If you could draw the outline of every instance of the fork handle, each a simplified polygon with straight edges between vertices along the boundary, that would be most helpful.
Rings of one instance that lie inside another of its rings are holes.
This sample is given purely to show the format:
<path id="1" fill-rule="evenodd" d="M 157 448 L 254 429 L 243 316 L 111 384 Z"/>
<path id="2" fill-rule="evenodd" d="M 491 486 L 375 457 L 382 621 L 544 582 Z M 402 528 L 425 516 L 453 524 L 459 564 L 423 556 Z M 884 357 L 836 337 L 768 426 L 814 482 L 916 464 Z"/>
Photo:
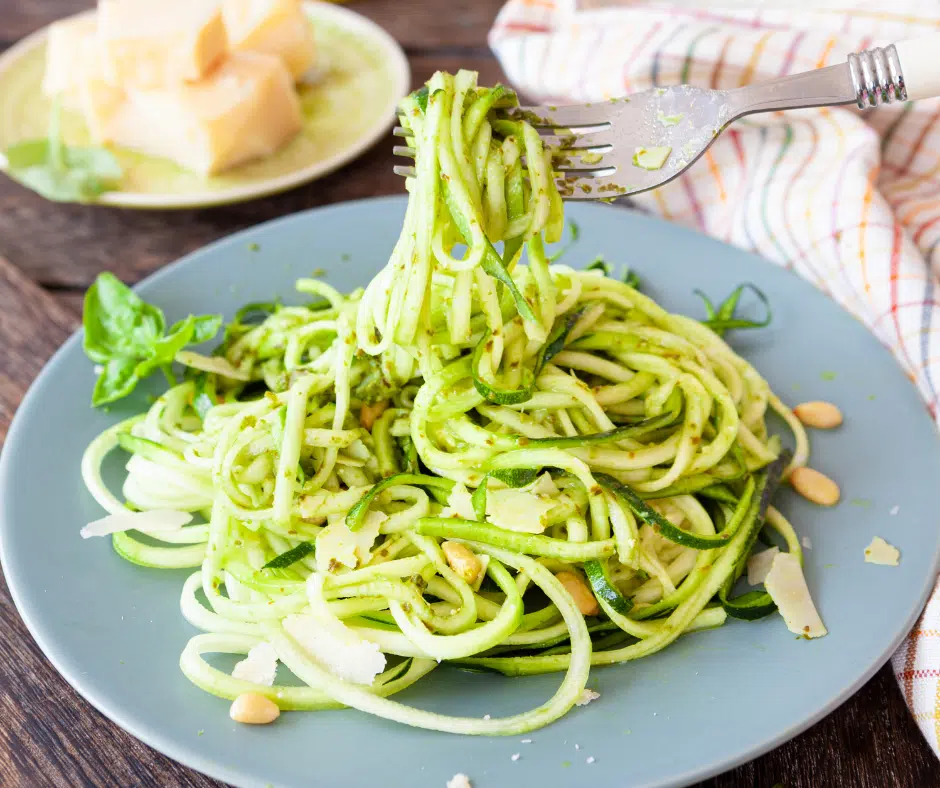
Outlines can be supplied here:
<path id="1" fill-rule="evenodd" d="M 895 47 L 902 73 L 903 86 L 908 100 L 915 100 L 940 96 L 940 44 L 940 33 L 935 33 L 921 38 L 898 42 Z"/>
<path id="2" fill-rule="evenodd" d="M 940 50 L 940 32 L 922 38 L 899 42 L 883 48 L 879 47 L 848 56 L 847 62 L 764 82 L 752 84 L 730 91 L 734 117 L 760 112 L 798 108 L 839 105 L 854 103 L 861 109 L 888 103 L 940 96 L 940 65 L 937 54 Z"/>

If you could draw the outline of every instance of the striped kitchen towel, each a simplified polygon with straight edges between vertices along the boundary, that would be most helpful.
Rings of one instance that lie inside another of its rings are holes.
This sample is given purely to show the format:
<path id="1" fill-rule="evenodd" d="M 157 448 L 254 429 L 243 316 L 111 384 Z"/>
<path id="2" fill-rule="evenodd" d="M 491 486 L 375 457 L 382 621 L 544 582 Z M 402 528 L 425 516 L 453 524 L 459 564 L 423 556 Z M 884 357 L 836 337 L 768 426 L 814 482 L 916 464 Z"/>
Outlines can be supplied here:
<path id="1" fill-rule="evenodd" d="M 638 206 L 759 254 L 802 275 L 863 321 L 893 353 L 922 394 L 936 420 L 940 379 L 940 311 L 935 310 L 940 262 L 940 100 L 930 100 L 863 113 L 847 108 L 826 108 L 756 116 L 736 122 L 689 172 L 664 187 L 635 197 Z M 750 82 L 844 62 L 848 53 L 940 30 L 940 7 L 935 0 L 833 0 L 765 5 L 724 0 L 713 5 L 615 0 L 512 0 L 501 10 L 489 40 L 510 81 L 526 96 L 542 102 L 601 100 L 675 82 L 727 89 Z M 912 714 L 935 751 L 940 751 L 940 585 L 920 621 L 893 659 L 895 673 Z"/>

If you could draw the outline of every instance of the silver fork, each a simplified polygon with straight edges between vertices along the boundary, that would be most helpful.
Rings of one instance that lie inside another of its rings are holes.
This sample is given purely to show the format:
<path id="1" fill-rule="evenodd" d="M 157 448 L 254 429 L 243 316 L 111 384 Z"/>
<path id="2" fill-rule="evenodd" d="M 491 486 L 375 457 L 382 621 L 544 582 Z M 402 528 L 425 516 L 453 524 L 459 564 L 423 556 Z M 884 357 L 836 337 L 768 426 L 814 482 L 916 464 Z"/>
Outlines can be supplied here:
<path id="1" fill-rule="evenodd" d="M 686 85 L 651 89 L 624 98 L 567 106 L 531 106 L 498 110 L 511 119 L 526 119 L 537 129 L 544 144 L 552 150 L 556 182 L 563 197 L 569 201 L 620 197 L 652 189 L 671 181 L 693 164 L 734 120 L 750 114 L 780 110 L 856 103 L 859 108 L 940 95 L 940 65 L 936 65 L 940 33 L 850 55 L 845 63 L 725 91 L 702 89 Z M 396 146 L 393 153 L 414 158 L 414 149 L 409 146 Z M 414 176 L 414 167 L 394 166 L 396 174 Z M 669 149 L 660 167 L 644 169 L 665 153 Z M 411 131 L 400 126 L 393 133 L 409 138 Z"/>

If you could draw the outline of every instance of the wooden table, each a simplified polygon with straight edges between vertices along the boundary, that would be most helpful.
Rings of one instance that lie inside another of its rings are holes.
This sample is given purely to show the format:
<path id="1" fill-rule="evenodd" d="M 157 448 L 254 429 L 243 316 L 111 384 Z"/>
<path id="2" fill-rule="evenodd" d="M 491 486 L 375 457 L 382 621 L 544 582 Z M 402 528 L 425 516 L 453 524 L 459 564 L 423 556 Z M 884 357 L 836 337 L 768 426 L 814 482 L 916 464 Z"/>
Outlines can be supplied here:
<path id="1" fill-rule="evenodd" d="M 188 212 L 139 212 L 93 207 L 51 205 L 0 175 L 0 441 L 19 400 L 47 358 L 79 323 L 82 293 L 100 270 L 108 269 L 132 283 L 186 253 L 241 228 L 313 206 L 401 191 L 401 182 L 392 174 L 391 135 L 357 161 L 327 178 L 283 195 L 235 206 Z M 177 764 L 137 741 L 98 713 L 63 681 L 35 646 L 15 610 L 5 586 L 0 583 L 0 784 L 6 788 L 50 786 L 221 786 L 217 782 Z M 870 788 L 927 788 L 940 785 L 940 767 L 912 721 L 889 669 L 885 667 L 856 695 L 832 715 L 780 749 L 701 785 L 713 788 L 819 788 L 827 786 Z M 486 35 L 501 0 L 362 0 L 353 6 L 385 27 L 406 47 L 416 86 L 438 69 L 474 68 L 485 85 L 501 79 L 501 70 L 486 46 Z M 57 18 L 89 7 L 91 0 L 0 0 L 0 50 Z"/>

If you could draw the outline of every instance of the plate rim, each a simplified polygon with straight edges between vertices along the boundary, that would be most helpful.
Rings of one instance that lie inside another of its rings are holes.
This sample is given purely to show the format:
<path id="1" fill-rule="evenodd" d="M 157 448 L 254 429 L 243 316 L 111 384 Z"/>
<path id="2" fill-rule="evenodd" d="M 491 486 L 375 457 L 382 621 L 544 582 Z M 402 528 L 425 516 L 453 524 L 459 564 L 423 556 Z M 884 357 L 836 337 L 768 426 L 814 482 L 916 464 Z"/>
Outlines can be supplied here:
<path id="1" fill-rule="evenodd" d="M 175 738 L 165 735 L 137 717 L 126 715 L 118 708 L 110 708 L 108 698 L 82 686 L 81 677 L 63 671 L 54 649 L 47 649 L 46 639 L 38 633 L 38 621 L 25 614 L 18 590 L 17 571 L 11 577 L 6 535 L 15 525 L 7 521 L 6 507 L 0 507 L 0 566 L 6 579 L 11 598 L 22 621 L 43 655 L 70 687 L 108 719 L 147 745 L 174 761 L 211 777 L 239 786 L 256 784 L 244 771 L 202 756 L 196 748 L 190 748 Z M 785 744 L 832 713 L 858 692 L 888 661 L 915 623 L 935 585 L 940 563 L 940 543 L 938 543 L 916 605 L 906 616 L 898 619 L 886 649 L 852 682 L 800 722 L 775 734 L 759 744 L 727 757 L 705 763 L 682 774 L 673 774 L 662 780 L 646 784 L 643 788 L 682 788 L 733 769 Z M 307 209 L 256 224 L 222 237 L 180 257 L 134 285 L 134 291 L 173 275 L 179 268 L 195 264 L 199 257 L 222 245 L 236 242 L 262 228 L 270 228 L 316 213 L 328 213 L 357 206 L 375 204 L 406 205 L 406 195 L 386 195 L 341 202 Z M 28 404 L 43 381 L 82 338 L 82 329 L 78 328 L 51 356 L 27 390 L 15 412 L 0 454 L 0 490 L 5 489 L 12 464 L 10 446 L 24 439 L 20 435 L 26 428 L 21 412 Z M 794 277 L 810 287 L 815 286 L 791 270 L 775 265 L 758 254 L 707 236 L 694 230 L 639 211 L 630 210 L 634 219 L 668 231 L 691 236 L 745 253 L 782 274 Z M 832 305 L 850 317 L 851 313 L 827 296 Z M 904 374 L 892 353 L 891 359 Z M 874 340 L 880 341 L 865 327 Z"/>
<path id="2" fill-rule="evenodd" d="M 369 18 L 342 5 L 314 0 L 302 0 L 305 14 L 312 20 L 322 19 L 337 23 L 347 31 L 361 34 L 380 46 L 382 62 L 391 69 L 395 89 L 388 92 L 387 104 L 375 123 L 351 145 L 326 158 L 290 172 L 254 183 L 217 191 L 204 191 L 187 194 L 134 192 L 118 190 L 106 192 L 88 205 L 144 210 L 184 210 L 229 205 L 278 194 L 319 179 L 333 172 L 357 158 L 374 145 L 392 125 L 397 115 L 398 104 L 410 89 L 412 73 L 408 59 L 402 47 L 389 32 Z M 28 35 L 0 54 L 0 77 L 22 58 L 45 43 L 52 22 Z M 62 21 L 82 18 L 95 14 L 93 8 L 55 20 Z M 4 158 L 0 151 L 0 172 L 6 176 Z"/>

